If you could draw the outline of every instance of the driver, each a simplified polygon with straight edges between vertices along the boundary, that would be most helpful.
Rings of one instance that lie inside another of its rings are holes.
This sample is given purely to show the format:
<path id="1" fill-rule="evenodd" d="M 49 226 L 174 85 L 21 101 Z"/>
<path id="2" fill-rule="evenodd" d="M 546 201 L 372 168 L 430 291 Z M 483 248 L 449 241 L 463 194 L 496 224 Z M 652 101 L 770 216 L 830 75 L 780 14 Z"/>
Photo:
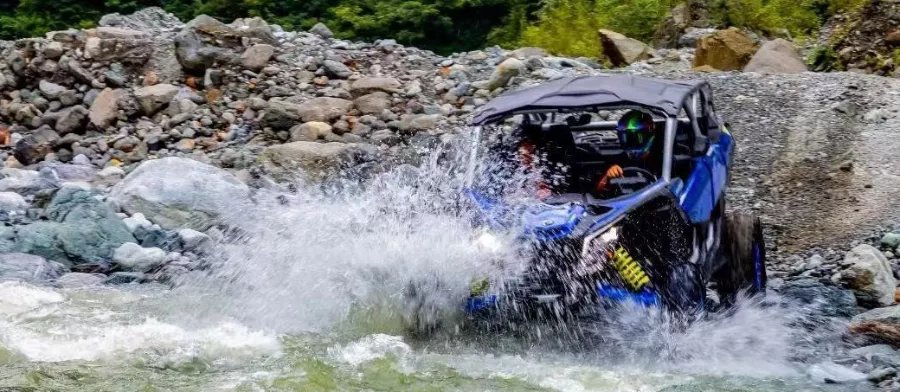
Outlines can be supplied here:
<path id="1" fill-rule="evenodd" d="M 646 167 L 650 164 L 649 159 L 656 136 L 653 118 L 649 112 L 642 110 L 630 110 L 623 115 L 618 122 L 616 128 L 620 144 L 628 160 L 636 166 Z M 594 190 L 598 194 L 602 194 L 607 188 L 611 179 L 624 176 L 623 167 L 614 163 L 597 183 Z"/>

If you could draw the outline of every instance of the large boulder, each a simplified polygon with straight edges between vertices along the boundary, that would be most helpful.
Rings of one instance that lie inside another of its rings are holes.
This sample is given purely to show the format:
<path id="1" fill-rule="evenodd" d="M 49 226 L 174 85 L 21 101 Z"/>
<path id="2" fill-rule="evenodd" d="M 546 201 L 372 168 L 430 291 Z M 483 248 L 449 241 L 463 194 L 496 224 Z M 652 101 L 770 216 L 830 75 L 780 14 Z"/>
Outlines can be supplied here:
<path id="1" fill-rule="evenodd" d="M 6 253 L 0 255 L 0 280 L 15 280 L 29 282 L 44 282 L 55 279 L 61 276 L 66 270 L 65 266 L 59 263 L 46 260 L 43 257 L 21 253 Z"/>
<path id="2" fill-rule="evenodd" d="M 495 69 L 488 80 L 486 86 L 488 90 L 492 90 L 504 87 L 508 84 L 510 79 L 523 73 L 526 67 L 524 62 L 515 58 L 508 58 L 499 64 Z"/>
<path id="3" fill-rule="evenodd" d="M 747 64 L 758 49 L 756 42 L 747 34 L 738 28 L 730 28 L 725 30 L 721 30 L 700 39 L 697 44 L 693 66 L 697 67 L 708 66 L 721 71 L 740 70 Z"/>
<path id="4" fill-rule="evenodd" d="M 186 158 L 168 157 L 162 159 L 146 161 L 133 171 L 111 190 L 110 198 L 129 213 L 142 213 L 151 221 L 169 229 L 190 228 L 203 231 L 212 226 L 223 214 L 236 208 L 249 198 L 249 190 L 247 186 L 230 173 L 210 165 Z"/>
<path id="5" fill-rule="evenodd" d="M 306 141 L 305 140 L 267 147 L 259 156 L 259 161 L 264 170 L 275 178 L 282 180 L 290 180 L 296 178 L 304 178 L 312 180 L 320 180 L 343 169 L 371 159 L 372 151 L 366 146 L 361 144 L 332 142 L 328 143 L 319 143 Z"/>
<path id="6" fill-rule="evenodd" d="M 773 73 L 799 73 L 807 71 L 806 65 L 790 41 L 779 38 L 774 40 L 766 42 L 753 56 L 749 62 L 744 68 L 744 72 Z"/>
<path id="7" fill-rule="evenodd" d="M 617 67 L 624 66 L 652 57 L 653 49 L 648 45 L 638 40 L 630 38 L 622 34 L 610 30 L 600 29 L 598 33 L 604 56 L 609 60 L 612 65 Z"/>
<path id="8" fill-rule="evenodd" d="M 854 292 L 860 305 L 871 307 L 886 306 L 894 303 L 894 296 L 897 282 L 893 275 L 892 268 L 886 257 L 876 248 L 866 244 L 861 244 L 854 248 L 845 255 L 844 264 L 850 266 L 841 273 L 841 281 Z"/>
<path id="9" fill-rule="evenodd" d="M 22 226 L 15 227 L 14 232 L 2 242 L 6 251 L 26 253 L 40 256 L 69 265 L 89 263 L 104 263 L 108 261 L 113 250 L 126 242 L 136 241 L 124 224 L 108 206 L 97 198 L 95 194 L 77 187 L 63 187 L 54 197 L 45 210 L 50 221 L 37 222 Z"/>

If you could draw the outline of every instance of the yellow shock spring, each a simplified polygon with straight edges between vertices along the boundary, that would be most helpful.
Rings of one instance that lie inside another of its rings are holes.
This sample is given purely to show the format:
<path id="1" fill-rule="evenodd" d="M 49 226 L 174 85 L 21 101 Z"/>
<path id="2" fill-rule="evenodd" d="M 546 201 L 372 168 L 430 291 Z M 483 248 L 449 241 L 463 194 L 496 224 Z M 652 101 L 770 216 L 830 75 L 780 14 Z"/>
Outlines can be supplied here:
<path id="1" fill-rule="evenodd" d="M 613 264 L 625 282 L 634 290 L 639 290 L 651 280 L 646 274 L 641 267 L 630 255 L 624 248 L 620 247 L 615 251 L 613 256 L 614 260 Z"/>

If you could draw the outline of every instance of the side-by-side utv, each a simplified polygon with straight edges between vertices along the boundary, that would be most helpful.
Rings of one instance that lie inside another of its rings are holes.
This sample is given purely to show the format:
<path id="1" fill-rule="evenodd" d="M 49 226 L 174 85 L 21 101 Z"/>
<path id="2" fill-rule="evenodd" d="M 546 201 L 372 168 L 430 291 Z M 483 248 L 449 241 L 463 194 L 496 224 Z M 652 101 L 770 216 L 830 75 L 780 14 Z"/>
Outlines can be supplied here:
<path id="1" fill-rule="evenodd" d="M 481 240 L 489 240 L 493 230 L 515 230 L 529 264 L 521 276 L 497 289 L 481 283 L 467 303 L 471 313 L 502 306 L 510 300 L 525 308 L 553 306 L 558 311 L 576 313 L 587 304 L 631 302 L 647 305 L 662 305 L 681 312 L 707 307 L 708 293 L 716 293 L 717 304 L 728 305 L 739 295 L 764 294 L 766 282 L 765 249 L 760 221 L 748 215 L 727 213 L 725 195 L 735 141 L 716 110 L 709 84 L 702 80 L 676 81 L 625 75 L 603 75 L 565 78 L 503 94 L 478 109 L 473 118 L 473 163 L 467 193 L 486 230 Z M 485 140 L 514 153 L 522 137 L 534 141 L 547 166 L 559 167 L 553 192 L 524 207 L 511 208 L 500 193 L 488 190 L 498 174 L 482 162 L 494 160 L 480 155 L 492 153 Z M 654 142 L 640 161 L 625 152 L 619 113 L 636 109 L 651 114 Z M 609 180 L 608 191 L 598 195 L 595 185 L 613 165 L 621 166 L 621 175 Z"/>

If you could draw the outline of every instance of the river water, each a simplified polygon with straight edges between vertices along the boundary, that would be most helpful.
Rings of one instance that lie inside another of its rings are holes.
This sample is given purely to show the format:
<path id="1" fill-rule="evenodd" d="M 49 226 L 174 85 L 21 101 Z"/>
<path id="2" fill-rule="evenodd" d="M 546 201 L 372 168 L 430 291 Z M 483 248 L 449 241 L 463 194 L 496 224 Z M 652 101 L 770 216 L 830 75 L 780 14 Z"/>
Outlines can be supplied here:
<path id="1" fill-rule="evenodd" d="M 459 307 L 473 280 L 481 278 L 501 279 L 519 268 L 512 253 L 473 245 L 475 230 L 465 215 L 456 210 L 453 195 L 459 194 L 461 168 L 431 160 L 418 169 L 402 167 L 359 188 L 342 183 L 324 188 L 304 186 L 282 191 L 257 193 L 254 203 L 234 207 L 224 219 L 231 228 L 203 269 L 181 277 L 172 287 L 154 284 L 61 289 L 18 282 L 0 282 L 0 391 L 643 391 L 861 391 L 865 388 L 812 383 L 805 374 L 810 351 L 825 358 L 839 339 L 826 325 L 814 336 L 795 327 L 806 311 L 770 294 L 766 302 L 744 301 L 731 316 L 711 316 L 684 329 L 673 328 L 665 315 L 653 310 L 627 309 L 605 321 L 562 327 L 538 322 L 517 333 L 479 328 L 467 322 Z M 413 325 L 433 327 L 426 334 Z"/>

